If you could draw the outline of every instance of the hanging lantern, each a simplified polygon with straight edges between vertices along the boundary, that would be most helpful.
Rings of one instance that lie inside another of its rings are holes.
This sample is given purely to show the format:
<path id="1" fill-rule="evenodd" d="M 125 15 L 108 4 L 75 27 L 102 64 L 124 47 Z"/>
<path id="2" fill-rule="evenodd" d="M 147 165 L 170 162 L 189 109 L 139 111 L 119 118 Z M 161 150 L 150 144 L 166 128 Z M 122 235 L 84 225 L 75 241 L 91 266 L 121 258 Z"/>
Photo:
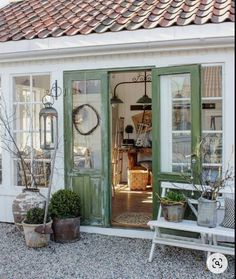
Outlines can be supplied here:
<path id="1" fill-rule="evenodd" d="M 44 108 L 41 109 L 39 115 L 40 135 L 40 145 L 41 149 L 46 150 L 53 150 L 57 148 L 58 138 L 58 114 L 55 108 L 52 107 L 53 103 L 53 97 L 48 95 L 44 95 L 43 100 Z"/>

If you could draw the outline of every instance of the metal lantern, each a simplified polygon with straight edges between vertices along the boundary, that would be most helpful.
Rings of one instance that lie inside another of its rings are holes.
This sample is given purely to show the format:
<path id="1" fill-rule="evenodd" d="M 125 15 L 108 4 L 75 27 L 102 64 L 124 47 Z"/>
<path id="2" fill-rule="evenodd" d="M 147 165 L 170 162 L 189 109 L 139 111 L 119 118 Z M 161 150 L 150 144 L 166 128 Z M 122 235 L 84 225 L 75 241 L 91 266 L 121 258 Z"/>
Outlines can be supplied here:
<path id="1" fill-rule="evenodd" d="M 58 138 L 58 114 L 55 108 L 52 107 L 53 103 L 53 102 L 48 101 L 48 100 L 44 102 L 44 97 L 43 100 L 44 108 L 41 109 L 39 115 L 40 135 L 40 145 L 41 149 L 46 150 L 53 150 L 57 148 Z"/>

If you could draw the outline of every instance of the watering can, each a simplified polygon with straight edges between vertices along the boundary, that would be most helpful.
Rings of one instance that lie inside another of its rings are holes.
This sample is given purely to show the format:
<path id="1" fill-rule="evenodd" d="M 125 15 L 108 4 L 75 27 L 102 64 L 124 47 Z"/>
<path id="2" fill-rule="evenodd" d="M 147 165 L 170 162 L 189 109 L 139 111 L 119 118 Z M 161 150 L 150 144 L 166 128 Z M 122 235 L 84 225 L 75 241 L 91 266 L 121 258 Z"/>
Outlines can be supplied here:
<path id="1" fill-rule="evenodd" d="M 200 226 L 206 227 L 213 228 L 217 226 L 217 211 L 220 207 L 221 205 L 219 201 L 215 200 L 211 200 L 200 197 L 198 200 L 198 206 L 197 210 L 189 200 L 188 199 L 188 203 L 193 212 L 197 218 L 197 224 Z"/>

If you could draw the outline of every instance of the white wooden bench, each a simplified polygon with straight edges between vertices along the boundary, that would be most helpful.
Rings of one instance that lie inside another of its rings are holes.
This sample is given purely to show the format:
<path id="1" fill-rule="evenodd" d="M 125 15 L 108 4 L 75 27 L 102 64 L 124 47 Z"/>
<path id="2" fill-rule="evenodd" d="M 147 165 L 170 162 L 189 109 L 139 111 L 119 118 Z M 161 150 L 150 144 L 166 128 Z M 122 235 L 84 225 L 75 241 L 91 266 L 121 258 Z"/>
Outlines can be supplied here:
<path id="1" fill-rule="evenodd" d="M 218 243 L 218 237 L 225 237 L 233 239 L 235 238 L 235 233 L 233 229 L 222 227 L 218 225 L 214 228 L 203 227 L 198 225 L 196 221 L 186 220 L 179 222 L 170 222 L 165 220 L 161 215 L 162 213 L 161 206 L 160 206 L 157 220 L 153 220 L 148 222 L 148 226 L 152 229 L 154 229 L 154 234 L 153 236 L 151 249 L 148 261 L 152 263 L 155 248 L 156 244 L 173 246 L 192 249 L 206 251 L 208 256 L 212 252 L 218 252 L 218 253 L 234 255 L 234 247 L 230 246 L 226 243 Z M 161 182 L 162 191 L 161 196 L 164 196 L 168 188 L 169 189 L 179 189 L 180 186 L 182 190 L 197 191 L 191 185 L 187 184 L 179 184 L 178 188 L 177 186 L 167 182 Z M 172 230 L 199 233 L 200 237 L 199 239 L 192 237 L 177 236 L 170 234 L 165 234 L 161 233 L 161 228 Z"/>

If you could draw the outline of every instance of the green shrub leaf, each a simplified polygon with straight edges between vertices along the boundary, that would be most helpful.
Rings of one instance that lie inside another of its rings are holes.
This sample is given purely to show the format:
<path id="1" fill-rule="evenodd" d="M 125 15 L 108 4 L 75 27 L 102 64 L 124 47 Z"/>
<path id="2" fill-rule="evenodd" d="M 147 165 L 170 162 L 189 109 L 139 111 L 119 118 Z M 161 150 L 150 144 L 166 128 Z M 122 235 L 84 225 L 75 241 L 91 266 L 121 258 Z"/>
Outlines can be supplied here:
<path id="1" fill-rule="evenodd" d="M 49 206 L 49 211 L 52 218 L 60 218 L 58 219 L 72 218 L 80 216 L 80 198 L 78 194 L 69 189 L 60 189 L 52 195 Z"/>

